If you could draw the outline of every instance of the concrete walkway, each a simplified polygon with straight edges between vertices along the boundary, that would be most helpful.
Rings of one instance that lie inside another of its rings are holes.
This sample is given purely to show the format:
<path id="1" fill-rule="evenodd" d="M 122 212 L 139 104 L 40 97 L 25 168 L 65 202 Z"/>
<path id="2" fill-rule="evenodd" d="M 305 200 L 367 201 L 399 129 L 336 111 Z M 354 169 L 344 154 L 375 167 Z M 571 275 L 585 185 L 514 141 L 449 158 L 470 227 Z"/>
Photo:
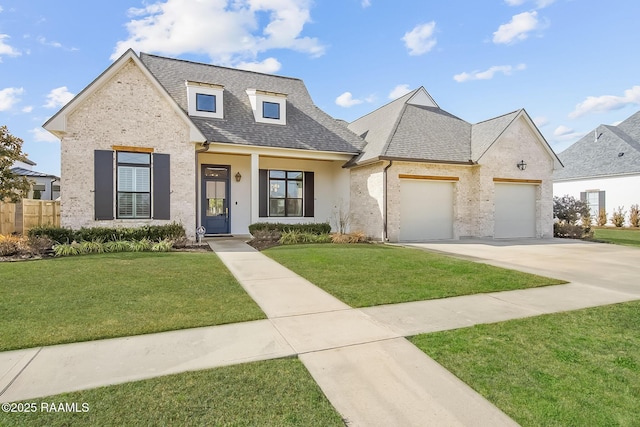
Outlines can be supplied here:
<path id="1" fill-rule="evenodd" d="M 188 371 L 259 360 L 298 355 L 331 402 L 351 426 L 390 425 L 516 425 L 507 416 L 403 338 L 413 334 L 462 327 L 554 312 L 640 299 L 640 287 L 630 279 L 638 276 L 614 265 L 615 280 L 602 280 L 592 273 L 560 270 L 561 275 L 548 272 L 554 262 L 540 252 L 541 261 L 535 265 L 518 265 L 513 262 L 537 262 L 499 258 L 511 256 L 513 249 L 500 250 L 500 245 L 473 248 L 449 243 L 418 245 L 424 249 L 449 252 L 478 260 L 558 277 L 583 280 L 567 285 L 494 293 L 359 309 L 353 309 L 289 270 L 238 240 L 214 240 L 209 244 L 250 295 L 268 316 L 268 320 L 14 351 L 0 353 L 0 402 L 20 400 Z M 638 253 L 621 251 L 614 254 L 624 260 L 637 257 Z M 575 257 L 583 259 L 591 252 L 576 246 Z M 516 247 L 521 258 L 527 251 Z"/>

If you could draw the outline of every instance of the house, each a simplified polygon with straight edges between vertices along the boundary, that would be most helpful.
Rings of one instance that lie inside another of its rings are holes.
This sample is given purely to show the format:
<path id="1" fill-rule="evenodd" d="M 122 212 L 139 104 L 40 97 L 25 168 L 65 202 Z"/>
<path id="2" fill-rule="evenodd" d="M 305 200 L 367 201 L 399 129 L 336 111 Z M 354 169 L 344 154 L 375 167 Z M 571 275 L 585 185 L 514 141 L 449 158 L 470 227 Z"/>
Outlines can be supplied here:
<path id="1" fill-rule="evenodd" d="M 53 175 L 32 170 L 36 163 L 27 158 L 23 158 L 21 161 L 17 161 L 13 163 L 11 170 L 15 175 L 27 177 L 26 178 L 33 183 L 30 190 L 26 198 L 32 199 L 55 200 L 60 197 L 60 178 L 54 175 Z"/>
<path id="2" fill-rule="evenodd" d="M 351 123 L 348 127 L 368 142 L 360 155 L 351 162 L 351 205 L 360 210 L 353 225 L 371 235 L 381 230 L 384 238 L 394 241 L 480 237 L 508 238 L 552 236 L 552 171 L 563 166 L 524 110 L 520 110 L 473 125 L 441 109 L 424 88 L 419 88 L 365 116 Z"/>
<path id="3" fill-rule="evenodd" d="M 628 213 L 631 205 L 640 204 L 640 110 L 616 126 L 600 125 L 558 155 L 566 167 L 553 173 L 553 196 L 569 195 L 587 202 L 591 211 L 592 218 L 597 218 L 600 211 L 605 211 L 608 219 L 619 206 Z"/>
<path id="4" fill-rule="evenodd" d="M 75 228 L 93 226 L 135 226 L 180 221 L 193 239 L 196 228 L 203 225 L 208 235 L 247 234 L 249 225 L 256 222 L 331 222 L 342 210 L 350 211 L 353 229 L 361 229 L 376 239 L 406 240 L 476 236 L 515 237 L 546 237 L 552 234 L 551 172 L 561 164 L 524 110 L 472 126 L 439 109 L 423 87 L 347 126 L 315 107 L 302 80 L 155 56 L 129 50 L 43 125 L 61 139 L 62 179 L 62 226 Z M 451 233 L 409 235 L 406 231 L 435 221 L 430 206 L 443 203 L 439 192 L 449 191 Z M 517 208 L 526 200 L 528 210 Z"/>

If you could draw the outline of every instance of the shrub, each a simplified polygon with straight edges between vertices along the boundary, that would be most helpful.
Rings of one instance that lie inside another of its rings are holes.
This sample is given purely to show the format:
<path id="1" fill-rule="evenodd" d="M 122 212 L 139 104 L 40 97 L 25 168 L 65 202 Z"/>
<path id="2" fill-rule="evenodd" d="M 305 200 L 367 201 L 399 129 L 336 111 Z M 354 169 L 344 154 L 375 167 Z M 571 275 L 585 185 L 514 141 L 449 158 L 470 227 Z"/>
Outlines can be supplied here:
<path id="1" fill-rule="evenodd" d="M 170 252 L 173 246 L 173 242 L 172 241 L 168 239 L 164 239 L 152 244 L 151 249 L 151 251 L 156 252 Z"/>
<path id="2" fill-rule="evenodd" d="M 327 243 L 331 242 L 331 237 L 327 234 L 317 234 L 295 231 L 284 231 L 280 239 L 279 243 L 283 245 L 300 244 L 307 243 Z"/>
<path id="3" fill-rule="evenodd" d="M 554 237 L 563 238 L 571 238 L 576 239 L 591 238 L 593 235 L 593 231 L 589 230 L 586 230 L 581 226 L 558 222 L 554 223 Z"/>
<path id="4" fill-rule="evenodd" d="M 585 211 L 587 212 L 583 214 L 580 219 L 581 225 L 586 231 L 590 231 L 592 224 L 592 219 L 590 211 Z"/>
<path id="5" fill-rule="evenodd" d="M 613 213 L 611 218 L 610 219 L 613 225 L 617 227 L 623 227 L 625 220 L 626 211 L 623 211 L 623 207 L 618 207 Z"/>
<path id="6" fill-rule="evenodd" d="M 130 247 L 133 252 L 139 252 L 150 251 L 152 248 L 153 242 L 150 240 L 145 238 L 138 241 L 132 241 Z"/>
<path id="7" fill-rule="evenodd" d="M 553 211 L 554 217 L 563 223 L 574 225 L 580 217 L 588 214 L 589 208 L 587 203 L 576 199 L 574 197 L 567 195 L 560 197 L 553 197 Z"/>
<path id="8" fill-rule="evenodd" d="M 249 231 L 254 238 L 257 231 L 268 231 L 270 232 L 277 231 L 281 233 L 295 231 L 302 233 L 306 233 L 318 235 L 331 233 L 331 225 L 328 223 L 307 223 L 297 224 L 275 223 L 266 223 L 254 223 L 249 226 Z"/>
<path id="9" fill-rule="evenodd" d="M 78 244 L 79 253 L 85 254 L 94 253 L 101 253 L 105 252 L 104 245 L 102 241 L 98 240 L 94 240 L 92 241 L 83 241 Z"/>
<path id="10" fill-rule="evenodd" d="M 348 234 L 340 233 L 335 233 L 331 235 L 332 242 L 341 244 L 342 243 L 360 243 L 368 241 L 368 239 L 364 232 L 357 231 L 356 232 L 346 233 Z"/>
<path id="11" fill-rule="evenodd" d="M 42 255 L 52 249 L 52 248 L 55 243 L 53 240 L 46 236 L 36 236 L 32 237 L 28 237 L 28 244 L 34 254 Z"/>
<path id="12" fill-rule="evenodd" d="M 27 234 L 29 238 L 46 237 L 57 243 L 72 243 L 75 239 L 75 232 L 68 228 L 48 226 L 39 226 L 30 229 Z"/>
<path id="13" fill-rule="evenodd" d="M 630 208 L 629 220 L 631 227 L 640 227 L 640 206 L 637 204 L 633 204 Z"/>
<path id="14" fill-rule="evenodd" d="M 72 243 L 58 244 L 53 247 L 55 256 L 63 256 L 80 255 L 79 243 Z"/>
<path id="15" fill-rule="evenodd" d="M 115 240 L 111 241 L 104 242 L 104 248 L 105 252 L 127 252 L 131 250 L 131 245 L 129 241 L 123 240 Z"/>
<path id="16" fill-rule="evenodd" d="M 607 214 L 605 210 L 600 208 L 597 220 L 597 225 L 603 227 L 601 226 L 605 226 L 607 222 Z"/>
<path id="17" fill-rule="evenodd" d="M 12 256 L 17 254 L 19 250 L 19 238 L 11 236 L 4 236 L 0 235 L 0 256 Z"/>
<path id="18" fill-rule="evenodd" d="M 105 242 L 122 240 L 137 241 L 144 239 L 155 241 L 167 239 L 174 240 L 179 240 L 185 238 L 186 234 L 183 225 L 174 222 L 170 224 L 158 226 L 124 227 L 102 227 L 82 228 L 76 232 L 76 240 L 81 241 L 89 241 L 100 240 Z"/>

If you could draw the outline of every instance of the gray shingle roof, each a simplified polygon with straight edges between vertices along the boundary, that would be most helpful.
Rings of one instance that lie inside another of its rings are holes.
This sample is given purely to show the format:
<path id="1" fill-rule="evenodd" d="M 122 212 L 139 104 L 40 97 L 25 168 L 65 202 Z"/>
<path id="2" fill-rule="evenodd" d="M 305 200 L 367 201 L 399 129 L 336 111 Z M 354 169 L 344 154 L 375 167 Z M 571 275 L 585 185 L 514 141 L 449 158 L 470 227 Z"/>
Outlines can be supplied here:
<path id="1" fill-rule="evenodd" d="M 561 160 L 565 166 L 564 169 L 555 171 L 553 177 L 554 181 L 628 174 L 640 174 L 640 111 L 617 126 L 601 125 L 559 154 Z"/>
<path id="2" fill-rule="evenodd" d="M 210 142 L 334 152 L 358 153 L 364 145 L 364 141 L 345 127 L 314 105 L 302 80 L 168 58 L 141 53 L 140 59 L 183 110 L 188 114 L 187 94 L 185 81 L 215 84 L 224 86 L 224 119 L 191 117 L 193 122 Z M 256 123 L 246 89 L 255 89 L 272 92 L 287 94 L 287 125 Z"/>
<path id="3" fill-rule="evenodd" d="M 462 163 L 476 162 L 483 154 L 523 110 L 520 110 L 473 125 L 433 105 L 419 105 L 411 100 L 419 92 L 427 93 L 423 88 L 419 88 L 365 116 L 349 124 L 349 129 L 364 137 L 367 143 L 361 156 L 355 162 L 361 164 L 369 160 L 381 158 L 400 158 L 410 160 Z"/>
<path id="4" fill-rule="evenodd" d="M 45 177 L 58 178 L 57 176 L 30 170 L 24 168 L 18 167 L 14 167 L 10 169 L 14 174 L 22 176 L 33 177 Z"/>
<path id="5" fill-rule="evenodd" d="M 498 117 L 474 124 L 472 128 L 471 145 L 471 156 L 474 161 L 477 161 L 496 140 L 508 126 L 518 115 L 521 110 L 518 110 Z"/>

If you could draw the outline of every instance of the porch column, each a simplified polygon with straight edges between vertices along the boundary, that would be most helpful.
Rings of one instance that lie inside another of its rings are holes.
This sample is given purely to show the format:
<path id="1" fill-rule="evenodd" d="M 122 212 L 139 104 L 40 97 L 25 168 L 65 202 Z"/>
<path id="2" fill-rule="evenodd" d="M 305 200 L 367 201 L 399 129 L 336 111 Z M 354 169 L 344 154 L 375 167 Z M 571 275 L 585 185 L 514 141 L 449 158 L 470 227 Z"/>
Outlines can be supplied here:
<path id="1" fill-rule="evenodd" d="M 251 171 L 250 175 L 251 179 L 251 191 L 250 189 L 251 197 L 251 224 L 255 223 L 259 221 L 259 155 L 256 153 L 251 153 Z"/>

